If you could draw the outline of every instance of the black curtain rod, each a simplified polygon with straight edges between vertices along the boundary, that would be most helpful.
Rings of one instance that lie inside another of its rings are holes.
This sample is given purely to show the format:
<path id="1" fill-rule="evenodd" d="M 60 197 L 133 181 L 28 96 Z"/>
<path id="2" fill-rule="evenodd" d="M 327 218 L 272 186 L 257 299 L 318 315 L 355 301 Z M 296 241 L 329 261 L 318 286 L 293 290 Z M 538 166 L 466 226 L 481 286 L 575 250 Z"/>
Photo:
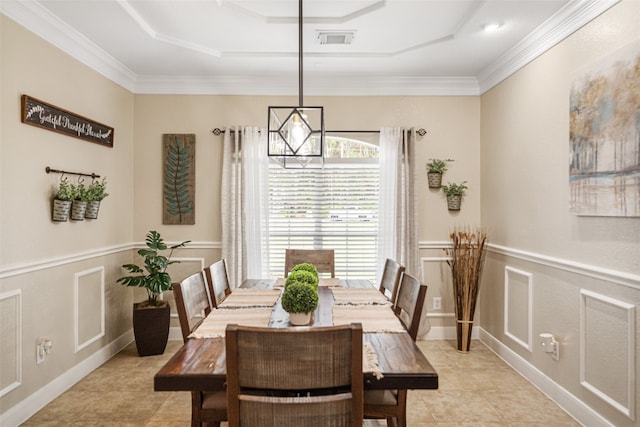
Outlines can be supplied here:
<path id="1" fill-rule="evenodd" d="M 325 130 L 325 133 L 380 133 L 380 130 Z M 214 128 L 212 131 L 213 134 L 218 136 L 225 132 L 225 129 L 218 128 Z M 420 128 L 415 131 L 419 136 L 423 136 L 428 133 L 424 128 Z M 230 132 L 234 132 L 236 131 L 230 128 Z"/>

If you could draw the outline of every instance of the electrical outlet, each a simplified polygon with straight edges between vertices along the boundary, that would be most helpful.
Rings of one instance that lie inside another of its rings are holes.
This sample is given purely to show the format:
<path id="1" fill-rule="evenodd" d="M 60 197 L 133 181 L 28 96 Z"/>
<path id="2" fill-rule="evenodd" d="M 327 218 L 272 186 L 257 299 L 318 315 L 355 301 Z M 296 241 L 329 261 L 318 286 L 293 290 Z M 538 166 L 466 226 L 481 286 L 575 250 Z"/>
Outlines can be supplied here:
<path id="1" fill-rule="evenodd" d="M 39 341 L 36 346 L 36 363 L 39 364 L 43 363 L 45 359 L 45 352 L 43 344 Z"/>
<path id="2" fill-rule="evenodd" d="M 441 297 L 434 297 L 432 301 L 432 308 L 435 310 L 441 310 Z"/>

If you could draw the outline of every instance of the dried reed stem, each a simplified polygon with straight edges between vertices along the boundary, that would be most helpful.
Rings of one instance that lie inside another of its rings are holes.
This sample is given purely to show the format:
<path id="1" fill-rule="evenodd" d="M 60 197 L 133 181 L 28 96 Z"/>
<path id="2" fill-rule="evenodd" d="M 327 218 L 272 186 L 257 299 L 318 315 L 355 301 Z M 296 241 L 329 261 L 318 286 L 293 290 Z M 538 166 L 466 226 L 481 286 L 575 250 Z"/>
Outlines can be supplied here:
<path id="1" fill-rule="evenodd" d="M 458 327 L 459 348 L 468 349 L 468 337 L 473 320 L 479 287 L 480 277 L 484 263 L 485 253 L 484 248 L 487 238 L 486 230 L 482 228 L 456 228 L 450 235 L 452 242 L 452 248 L 444 251 L 451 257 L 447 262 L 452 272 L 455 308 Z M 463 340 L 462 346 L 459 339 Z"/>

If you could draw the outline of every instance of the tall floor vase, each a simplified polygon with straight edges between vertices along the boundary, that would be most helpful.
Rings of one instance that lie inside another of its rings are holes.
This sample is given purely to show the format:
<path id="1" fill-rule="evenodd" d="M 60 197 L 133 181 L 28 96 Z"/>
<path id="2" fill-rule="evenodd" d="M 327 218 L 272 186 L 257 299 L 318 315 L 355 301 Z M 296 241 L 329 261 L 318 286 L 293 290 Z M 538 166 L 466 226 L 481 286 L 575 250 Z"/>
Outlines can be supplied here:
<path id="1" fill-rule="evenodd" d="M 452 242 L 452 248 L 445 250 L 450 257 L 447 263 L 451 268 L 456 318 L 457 342 L 457 349 L 462 352 L 469 352 L 470 348 L 473 323 L 480 282 L 480 278 L 484 262 L 485 253 L 484 248 L 487 238 L 485 229 L 480 228 L 465 228 L 454 230 L 450 235 Z"/>

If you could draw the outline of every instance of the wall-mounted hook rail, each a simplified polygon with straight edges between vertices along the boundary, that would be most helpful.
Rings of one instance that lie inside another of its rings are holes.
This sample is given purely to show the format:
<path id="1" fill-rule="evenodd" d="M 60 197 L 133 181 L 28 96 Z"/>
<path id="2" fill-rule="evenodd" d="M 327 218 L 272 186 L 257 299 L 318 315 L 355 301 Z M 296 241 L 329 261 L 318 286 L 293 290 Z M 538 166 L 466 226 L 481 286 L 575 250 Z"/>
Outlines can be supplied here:
<path id="1" fill-rule="evenodd" d="M 93 179 L 100 178 L 100 175 L 98 175 L 94 173 L 89 173 L 73 172 L 55 169 L 52 168 L 48 166 L 45 169 L 46 173 L 58 173 L 72 175 L 85 176 L 90 177 Z"/>

